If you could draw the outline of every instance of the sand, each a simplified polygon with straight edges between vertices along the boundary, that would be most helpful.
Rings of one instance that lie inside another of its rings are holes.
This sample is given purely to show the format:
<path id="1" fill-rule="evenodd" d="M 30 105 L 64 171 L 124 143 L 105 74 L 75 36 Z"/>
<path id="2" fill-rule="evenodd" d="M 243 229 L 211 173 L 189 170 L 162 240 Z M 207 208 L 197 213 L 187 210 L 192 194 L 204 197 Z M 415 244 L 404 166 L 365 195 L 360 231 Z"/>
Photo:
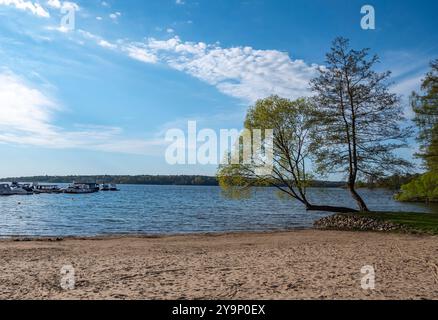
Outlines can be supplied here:
<path id="1" fill-rule="evenodd" d="M 289 299 L 438 299 L 438 237 L 390 234 L 305 230 L 289 232 L 269 233 L 177 236 L 156 238 L 128 237 L 97 239 L 69 239 L 62 241 L 32 241 L 28 242 L 0 241 L 0 299 Z M 65 291 L 61 286 L 61 268 L 65 265 L 72 265 L 75 269 L 75 289 Z M 364 290 L 361 286 L 361 268 L 366 265 L 375 267 L 375 290 Z"/>

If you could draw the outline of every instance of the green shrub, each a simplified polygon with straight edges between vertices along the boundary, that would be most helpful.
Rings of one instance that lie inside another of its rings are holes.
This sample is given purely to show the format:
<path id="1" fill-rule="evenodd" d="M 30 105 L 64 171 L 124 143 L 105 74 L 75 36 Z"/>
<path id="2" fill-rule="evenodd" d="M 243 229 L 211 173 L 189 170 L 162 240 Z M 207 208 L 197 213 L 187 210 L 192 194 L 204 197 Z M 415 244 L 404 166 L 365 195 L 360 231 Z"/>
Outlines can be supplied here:
<path id="1" fill-rule="evenodd" d="M 397 195 L 396 199 L 400 201 L 411 202 L 438 202 L 438 173 L 434 172 L 430 172 L 423 175 L 409 183 L 403 186 L 402 185 L 401 193 Z"/>

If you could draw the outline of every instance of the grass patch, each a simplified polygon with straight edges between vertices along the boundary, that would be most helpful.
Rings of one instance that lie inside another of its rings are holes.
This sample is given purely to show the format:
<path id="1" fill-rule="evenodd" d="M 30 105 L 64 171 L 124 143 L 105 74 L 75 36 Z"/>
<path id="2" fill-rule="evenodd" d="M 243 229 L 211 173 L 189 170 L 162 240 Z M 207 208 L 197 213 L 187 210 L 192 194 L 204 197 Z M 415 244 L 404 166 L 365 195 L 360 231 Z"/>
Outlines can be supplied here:
<path id="1" fill-rule="evenodd" d="M 373 218 L 382 220 L 405 226 L 411 231 L 415 233 L 419 233 L 428 234 L 438 235 L 438 213 L 424 213 L 402 212 L 371 212 L 367 213 L 356 213 L 355 215 Z"/>

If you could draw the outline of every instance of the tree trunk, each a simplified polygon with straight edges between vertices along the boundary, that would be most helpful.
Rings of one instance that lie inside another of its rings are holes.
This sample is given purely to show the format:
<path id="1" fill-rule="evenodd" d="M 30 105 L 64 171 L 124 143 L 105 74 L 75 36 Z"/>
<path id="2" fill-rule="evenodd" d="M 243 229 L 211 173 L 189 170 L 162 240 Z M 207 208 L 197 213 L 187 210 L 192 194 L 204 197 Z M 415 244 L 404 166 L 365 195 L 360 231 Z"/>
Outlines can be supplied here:
<path id="1" fill-rule="evenodd" d="M 349 190 L 353 198 L 357 203 L 359 207 L 360 212 L 369 212 L 369 210 L 366 204 L 362 198 L 357 192 L 355 189 L 354 182 L 352 185 L 350 182 L 349 186 Z"/>
<path id="2" fill-rule="evenodd" d="M 353 213 L 358 212 L 357 210 L 350 208 L 344 207 L 324 206 L 320 206 L 308 204 L 306 210 L 309 211 L 321 211 L 337 213 Z"/>

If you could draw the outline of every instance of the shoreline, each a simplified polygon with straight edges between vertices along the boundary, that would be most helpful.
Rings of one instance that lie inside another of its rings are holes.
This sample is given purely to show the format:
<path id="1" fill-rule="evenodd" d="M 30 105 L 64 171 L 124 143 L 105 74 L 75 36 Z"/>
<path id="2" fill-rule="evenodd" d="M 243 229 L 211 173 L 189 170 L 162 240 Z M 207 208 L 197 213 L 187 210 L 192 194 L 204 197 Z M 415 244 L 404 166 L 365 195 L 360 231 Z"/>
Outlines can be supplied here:
<path id="1" fill-rule="evenodd" d="M 0 241 L 0 299 L 89 299 L 96 300 L 107 299 L 128 300 L 135 299 L 158 300 L 181 299 L 191 300 L 202 299 L 260 300 L 267 299 L 291 300 L 300 299 L 438 299 L 438 269 L 434 269 L 438 262 L 438 236 L 367 232 L 325 231 L 308 229 L 288 232 L 238 233 L 199 235 L 182 235 L 158 237 L 134 237 L 130 236 L 80 239 L 71 238 L 60 241 Z M 376 290 L 365 290 L 361 288 L 362 268 L 371 265 L 376 269 Z M 59 270 L 66 265 L 73 266 L 75 271 L 75 289 L 63 290 L 59 284 L 62 277 Z"/>
<path id="2" fill-rule="evenodd" d="M 262 231 L 264 230 L 250 231 L 229 231 L 207 232 L 198 232 L 182 233 L 144 234 L 113 234 L 103 235 L 81 236 L 0 236 L 0 243 L 5 242 L 58 242 L 70 240 L 94 240 L 98 241 L 122 239 L 130 238 L 135 239 L 162 239 L 167 238 L 190 237 L 217 237 L 230 235 L 261 235 L 285 233 L 291 233 L 309 230 L 318 230 L 313 227 L 297 227 L 297 228 L 270 230 Z"/>

